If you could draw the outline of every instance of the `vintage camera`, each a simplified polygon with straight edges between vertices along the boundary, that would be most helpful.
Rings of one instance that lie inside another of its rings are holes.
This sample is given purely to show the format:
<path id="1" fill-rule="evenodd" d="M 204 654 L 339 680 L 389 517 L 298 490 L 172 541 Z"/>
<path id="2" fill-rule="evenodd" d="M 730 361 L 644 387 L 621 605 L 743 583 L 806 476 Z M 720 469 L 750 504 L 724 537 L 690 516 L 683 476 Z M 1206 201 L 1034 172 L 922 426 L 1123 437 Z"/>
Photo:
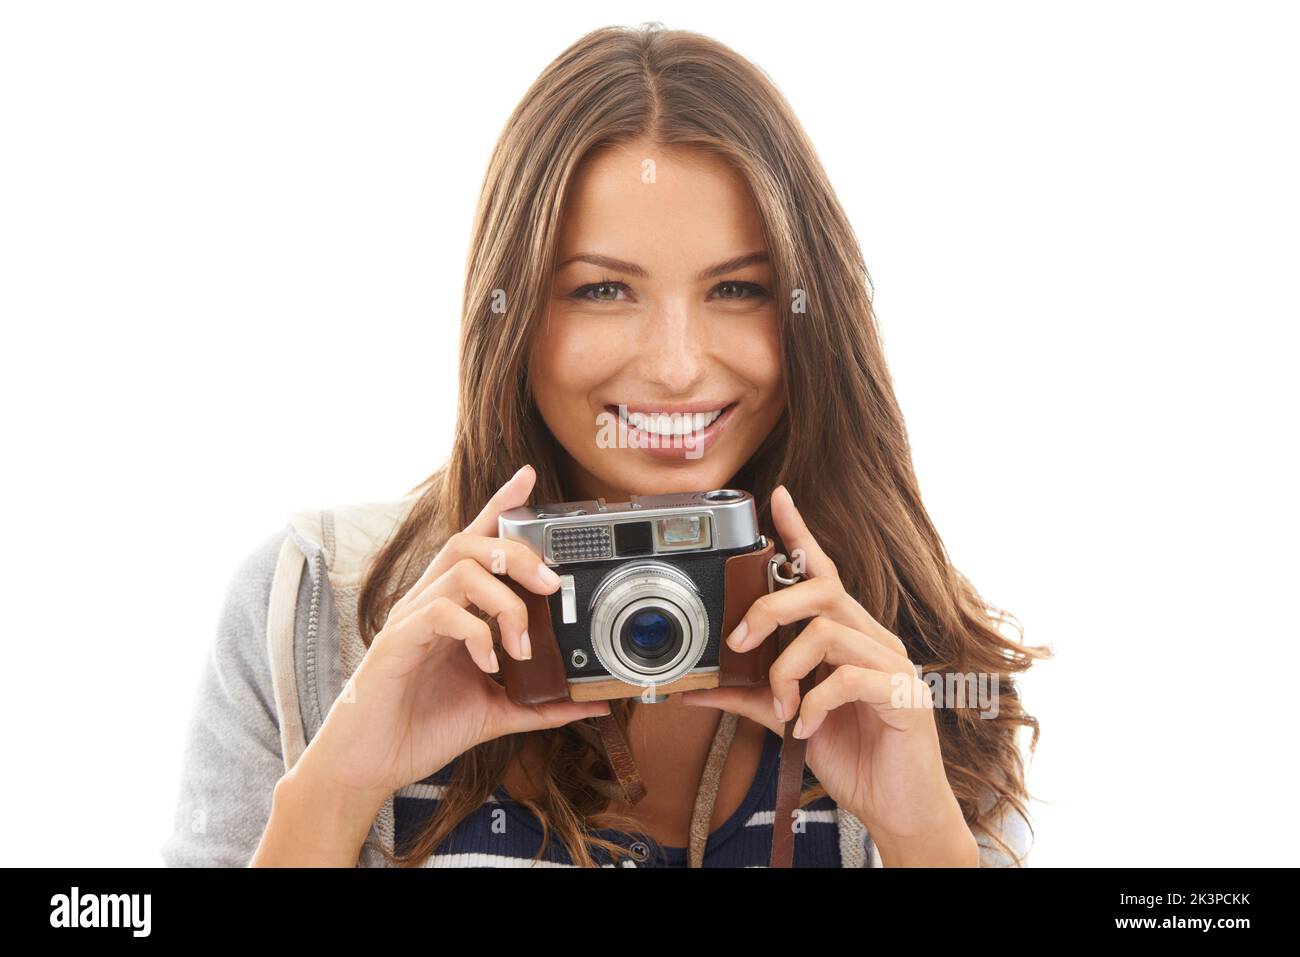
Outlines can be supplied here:
<path id="1" fill-rule="evenodd" d="M 688 689 L 763 684 L 776 651 L 771 640 L 746 653 L 733 652 L 723 641 L 758 597 L 770 590 L 776 567 L 773 544 L 759 532 L 754 499 L 748 492 L 732 489 L 633 498 L 629 502 L 609 504 L 602 499 L 513 508 L 499 516 L 499 535 L 531 546 L 561 578 L 561 587 L 550 596 L 534 594 L 507 577 L 501 576 L 527 604 L 533 657 L 525 662 L 501 656 L 502 673 L 507 694 L 517 703 L 534 704 L 562 700 L 589 701 L 638 696 L 648 703 Z"/>

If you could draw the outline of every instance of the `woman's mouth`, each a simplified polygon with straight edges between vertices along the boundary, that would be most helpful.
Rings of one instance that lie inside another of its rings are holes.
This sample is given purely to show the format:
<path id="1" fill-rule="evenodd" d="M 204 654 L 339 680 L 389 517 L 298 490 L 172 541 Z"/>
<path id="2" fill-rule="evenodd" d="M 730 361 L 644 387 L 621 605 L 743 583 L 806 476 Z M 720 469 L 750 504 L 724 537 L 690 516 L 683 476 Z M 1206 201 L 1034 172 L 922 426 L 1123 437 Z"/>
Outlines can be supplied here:
<path id="1" fill-rule="evenodd" d="M 693 404 L 688 407 L 668 407 L 660 408 L 638 405 L 605 406 L 607 410 L 618 417 L 620 435 L 626 437 L 625 446 L 636 448 L 652 457 L 662 459 L 699 459 L 716 440 L 732 417 L 738 402 L 729 402 L 710 407 Z"/>

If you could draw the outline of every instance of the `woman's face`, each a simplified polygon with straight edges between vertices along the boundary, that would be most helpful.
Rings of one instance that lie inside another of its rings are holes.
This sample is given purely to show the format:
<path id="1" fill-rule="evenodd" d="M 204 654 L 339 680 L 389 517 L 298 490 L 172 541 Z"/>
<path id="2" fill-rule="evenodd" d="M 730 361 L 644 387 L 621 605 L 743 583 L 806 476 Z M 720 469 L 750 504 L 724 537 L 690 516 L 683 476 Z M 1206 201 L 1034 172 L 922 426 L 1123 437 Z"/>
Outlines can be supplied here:
<path id="1" fill-rule="evenodd" d="M 635 142 L 590 155 L 571 183 L 547 313 L 533 345 L 530 366 L 533 395 L 545 422 L 566 453 L 564 480 L 569 497 L 626 500 L 627 494 L 660 494 L 725 487 L 781 418 L 783 400 L 776 304 L 763 229 L 744 180 L 721 160 L 699 151 L 669 150 Z"/>

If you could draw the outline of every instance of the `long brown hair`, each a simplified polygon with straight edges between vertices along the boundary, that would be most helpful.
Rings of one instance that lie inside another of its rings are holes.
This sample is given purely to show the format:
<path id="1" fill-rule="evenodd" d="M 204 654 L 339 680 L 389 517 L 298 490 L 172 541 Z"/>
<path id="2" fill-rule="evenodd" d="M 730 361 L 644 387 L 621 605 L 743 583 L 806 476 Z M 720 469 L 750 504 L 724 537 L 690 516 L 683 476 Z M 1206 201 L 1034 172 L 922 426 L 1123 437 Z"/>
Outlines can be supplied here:
<path id="1" fill-rule="evenodd" d="M 988 606 L 951 564 L 921 501 L 904 424 L 882 351 L 870 297 L 870 279 L 854 234 L 806 134 L 777 88 L 760 69 L 714 39 L 649 23 L 641 28 L 602 27 L 580 38 L 546 68 L 510 116 L 492 155 L 475 217 L 465 281 L 460 348 L 458 418 L 450 460 L 411 492 L 419 494 L 401 523 L 372 560 L 359 597 L 359 627 L 366 646 L 449 534 L 466 526 L 495 491 L 525 462 L 538 470 L 534 501 L 564 501 L 556 446 L 531 397 L 527 356 L 549 295 L 566 188 L 582 160 L 598 148 L 648 137 L 660 146 L 707 150 L 731 163 L 747 181 L 765 230 L 779 304 L 786 411 L 779 424 L 731 483 L 750 490 L 760 505 L 760 525 L 776 541 L 767 500 L 777 484 L 786 484 L 811 531 L 837 565 L 846 590 L 905 644 L 911 658 L 925 669 L 998 675 L 998 715 L 991 720 L 966 707 L 934 709 L 949 781 L 972 830 L 983 830 L 1009 808 L 1028 819 L 1019 728 L 1032 727 L 1031 753 L 1040 736 L 1036 720 L 1022 710 L 1013 676 L 1052 652 L 1000 633 L 1007 616 Z M 593 865 L 596 846 L 618 855 L 618 847 L 590 833 L 597 827 L 627 827 L 635 822 L 609 813 L 609 770 L 592 729 L 583 721 L 543 732 L 547 756 L 543 795 L 527 803 L 578 864 Z M 515 734 L 474 748 L 457 759 L 443 799 L 422 834 L 390 862 L 417 866 L 499 786 L 522 741 Z M 613 713 L 626 725 L 637 698 L 614 702 Z M 824 792 L 814 787 L 801 803 Z"/>

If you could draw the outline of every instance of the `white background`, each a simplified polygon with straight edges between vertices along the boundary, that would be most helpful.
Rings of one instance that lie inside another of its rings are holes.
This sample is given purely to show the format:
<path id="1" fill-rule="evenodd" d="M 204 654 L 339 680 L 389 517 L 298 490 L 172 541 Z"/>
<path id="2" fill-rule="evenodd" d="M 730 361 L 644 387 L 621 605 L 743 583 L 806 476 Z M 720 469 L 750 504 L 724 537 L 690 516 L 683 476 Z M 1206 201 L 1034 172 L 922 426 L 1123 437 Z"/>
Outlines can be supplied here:
<path id="1" fill-rule="evenodd" d="M 717 36 L 772 75 L 809 132 L 862 242 L 926 501 L 958 567 L 1058 655 L 1024 679 L 1024 700 L 1043 728 L 1029 778 L 1038 837 L 1032 864 L 1292 865 L 1300 849 L 1294 832 L 1295 456 L 1298 191 L 1296 22 L 1282 4 L 1080 4 L 605 3 L 593 4 L 5 3 L 0 10 L 0 316 L 3 320 L 4 524 L 3 864 L 156 865 L 176 799 L 184 730 L 225 587 L 238 562 L 295 508 L 397 497 L 443 462 L 453 425 L 458 308 L 473 208 L 492 146 L 511 109 L 545 64 L 595 26 L 652 20 Z"/>

